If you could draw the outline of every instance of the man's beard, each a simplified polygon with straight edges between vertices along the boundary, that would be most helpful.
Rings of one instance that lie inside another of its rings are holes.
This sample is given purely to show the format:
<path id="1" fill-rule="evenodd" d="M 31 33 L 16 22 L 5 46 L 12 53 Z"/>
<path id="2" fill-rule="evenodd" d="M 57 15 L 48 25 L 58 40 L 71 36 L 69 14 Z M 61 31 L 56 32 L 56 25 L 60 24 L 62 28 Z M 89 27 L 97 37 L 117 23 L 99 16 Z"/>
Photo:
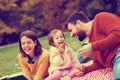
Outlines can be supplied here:
<path id="1" fill-rule="evenodd" d="M 79 31 L 77 35 L 78 36 L 78 40 L 81 41 L 83 41 L 87 36 L 85 32 L 86 31 Z"/>

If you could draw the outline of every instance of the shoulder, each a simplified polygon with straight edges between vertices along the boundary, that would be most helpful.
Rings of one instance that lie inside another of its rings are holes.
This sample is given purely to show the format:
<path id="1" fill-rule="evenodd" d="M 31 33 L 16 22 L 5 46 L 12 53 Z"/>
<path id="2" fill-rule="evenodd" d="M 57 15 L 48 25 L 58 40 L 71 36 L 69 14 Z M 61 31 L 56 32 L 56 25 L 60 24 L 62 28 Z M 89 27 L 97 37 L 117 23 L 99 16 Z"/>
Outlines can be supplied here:
<path id="1" fill-rule="evenodd" d="M 94 17 L 97 18 L 106 20 L 108 18 L 117 18 L 117 15 L 113 14 L 114 13 L 105 12 L 101 12 L 99 13 Z"/>
<path id="2" fill-rule="evenodd" d="M 43 48 L 42 47 L 42 52 L 41 57 L 44 57 L 42 58 L 47 57 L 49 56 L 49 53 L 47 49 Z"/>
<path id="3" fill-rule="evenodd" d="M 106 12 L 101 12 L 99 13 L 95 16 L 99 16 L 110 15 L 114 15 L 112 13 Z"/>
<path id="4" fill-rule="evenodd" d="M 21 64 L 26 63 L 26 58 L 24 57 L 19 53 L 18 56 L 18 60 Z"/>
<path id="5" fill-rule="evenodd" d="M 18 59 L 21 60 L 24 58 L 19 52 L 18 57 Z"/>
<path id="6" fill-rule="evenodd" d="M 42 48 L 42 53 L 47 54 L 48 54 L 48 50 L 44 48 Z"/>
<path id="7" fill-rule="evenodd" d="M 119 22 L 119 17 L 116 15 L 111 13 L 105 12 L 101 12 L 97 14 L 94 19 L 94 22 L 97 23 L 97 24 L 102 26 L 105 25 L 113 23 L 117 23 L 115 22 L 119 23 L 120 21 Z"/>
<path id="8" fill-rule="evenodd" d="M 44 48 L 42 48 L 42 53 L 39 58 L 38 61 L 39 65 L 42 61 L 42 63 L 45 62 L 49 62 L 49 55 L 48 51 Z"/>
<path id="9" fill-rule="evenodd" d="M 51 46 L 49 51 L 50 53 L 54 53 L 58 52 L 58 49 L 56 47 L 52 46 Z"/>
<path id="10" fill-rule="evenodd" d="M 109 14 L 113 14 L 112 13 L 106 12 L 99 12 L 97 15 Z"/>

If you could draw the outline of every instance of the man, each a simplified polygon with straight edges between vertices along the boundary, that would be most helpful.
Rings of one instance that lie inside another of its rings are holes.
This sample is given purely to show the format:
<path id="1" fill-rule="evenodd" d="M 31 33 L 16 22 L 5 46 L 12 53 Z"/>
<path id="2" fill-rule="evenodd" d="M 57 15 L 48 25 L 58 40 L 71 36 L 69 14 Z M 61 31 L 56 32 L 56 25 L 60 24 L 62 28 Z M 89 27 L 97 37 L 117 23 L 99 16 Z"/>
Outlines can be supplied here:
<path id="1" fill-rule="evenodd" d="M 70 15 L 66 23 L 67 30 L 68 28 L 69 32 L 71 32 L 70 36 L 77 38 L 81 41 L 83 41 L 88 35 L 89 40 L 89 44 L 86 45 L 79 49 L 78 51 L 82 57 L 87 57 L 91 55 L 92 53 L 93 57 L 93 63 L 91 65 L 87 66 L 85 66 L 85 73 L 98 69 L 103 68 L 113 68 L 113 69 L 115 76 L 115 80 L 120 80 L 120 22 L 119 17 L 111 13 L 103 12 L 99 13 L 95 16 L 93 20 L 90 21 L 86 15 L 82 12 L 77 12 Z"/>

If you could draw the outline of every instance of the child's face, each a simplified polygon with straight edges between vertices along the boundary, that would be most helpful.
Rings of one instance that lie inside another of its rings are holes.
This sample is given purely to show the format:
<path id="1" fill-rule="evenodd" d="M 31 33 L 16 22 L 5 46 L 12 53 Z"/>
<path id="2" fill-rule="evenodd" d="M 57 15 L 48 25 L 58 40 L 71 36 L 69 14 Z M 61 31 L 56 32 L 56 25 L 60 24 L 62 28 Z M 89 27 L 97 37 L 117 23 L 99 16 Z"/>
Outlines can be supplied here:
<path id="1" fill-rule="evenodd" d="M 65 39 L 61 31 L 58 32 L 53 36 L 53 40 L 55 47 L 59 48 L 64 46 L 65 44 Z"/>

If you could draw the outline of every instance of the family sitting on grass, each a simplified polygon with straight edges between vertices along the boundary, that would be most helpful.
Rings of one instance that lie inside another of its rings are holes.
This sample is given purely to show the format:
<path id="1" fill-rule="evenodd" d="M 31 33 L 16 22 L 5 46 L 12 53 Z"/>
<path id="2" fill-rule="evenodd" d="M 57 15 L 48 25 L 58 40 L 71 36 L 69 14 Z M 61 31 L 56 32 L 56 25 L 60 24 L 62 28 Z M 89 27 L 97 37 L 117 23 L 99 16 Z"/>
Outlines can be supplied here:
<path id="1" fill-rule="evenodd" d="M 66 22 L 66 27 L 70 33 L 71 37 L 79 38 L 78 39 L 78 40 L 82 41 L 87 37 L 89 38 L 89 42 L 77 51 L 77 56 L 70 47 L 68 43 L 67 42 L 66 44 L 65 37 L 62 31 L 58 29 L 55 29 L 50 32 L 48 36 L 48 41 L 50 45 L 51 46 L 49 51 L 48 51 L 41 45 L 36 36 L 35 32 L 29 30 L 25 31 L 24 31 L 20 34 L 19 43 L 20 54 L 18 56 L 19 62 L 22 68 L 24 76 L 29 80 L 120 80 L 120 68 L 119 70 L 120 62 L 120 22 L 119 17 L 113 14 L 106 12 L 102 12 L 97 14 L 94 19 L 90 21 L 88 17 L 82 12 L 77 12 L 70 15 Z M 92 55 L 92 59 L 87 62 L 81 62 L 86 59 Z"/>

